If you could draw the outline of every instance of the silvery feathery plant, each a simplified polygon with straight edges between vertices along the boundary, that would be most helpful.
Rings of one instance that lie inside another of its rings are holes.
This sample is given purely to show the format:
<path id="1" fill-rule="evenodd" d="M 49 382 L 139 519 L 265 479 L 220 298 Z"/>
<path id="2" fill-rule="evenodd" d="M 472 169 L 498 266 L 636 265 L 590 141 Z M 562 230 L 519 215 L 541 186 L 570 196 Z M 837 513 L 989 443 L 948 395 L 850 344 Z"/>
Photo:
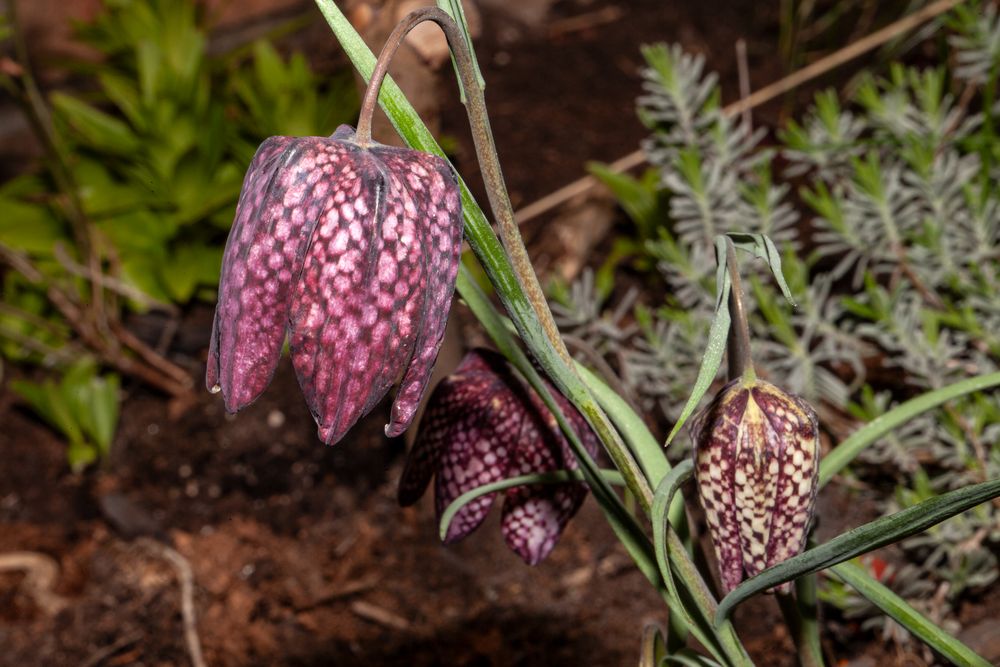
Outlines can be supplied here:
<path id="1" fill-rule="evenodd" d="M 711 252 L 710 234 L 726 229 L 768 233 L 782 251 L 784 274 L 799 304 L 791 312 L 763 279 L 749 276 L 757 316 L 750 319 L 755 353 L 772 380 L 812 401 L 826 427 L 843 434 L 849 421 L 870 421 L 922 391 L 934 391 L 1000 370 L 996 336 L 1000 259 L 1000 194 L 996 187 L 996 74 L 1000 69 L 1000 20 L 992 3 L 960 5 L 945 21 L 952 31 L 941 59 L 956 63 L 954 69 L 891 66 L 886 76 L 860 75 L 846 104 L 833 90 L 819 93 L 807 114 L 778 131 L 778 145 L 763 146 L 761 132 L 725 115 L 719 104 L 715 75 L 705 72 L 703 59 L 666 46 L 646 47 L 646 93 L 639 101 L 639 115 L 653 131 L 645 146 L 654 169 L 638 180 L 597 169 L 636 224 L 640 243 L 632 252 L 659 268 L 668 291 L 667 304 L 652 311 L 642 303 L 635 312 L 640 331 L 621 326 L 620 304 L 595 291 L 586 277 L 567 292 L 556 312 L 562 329 L 600 352 L 638 404 L 674 420 L 680 415 L 699 368 L 700 346 L 710 328 L 714 311 L 704 257 Z M 939 410 L 917 416 L 862 450 L 854 470 L 865 480 L 883 471 L 903 482 L 878 502 L 887 514 L 963 485 L 1000 476 L 1000 400 L 996 392 L 979 392 L 947 400 Z M 995 544 L 1000 543 L 1000 514 L 989 504 L 923 536 L 902 542 L 907 559 L 888 583 L 904 597 L 938 617 L 948 617 L 958 596 L 996 580 Z M 801 248 L 816 249 L 803 258 Z"/>
<path id="2" fill-rule="evenodd" d="M 483 326 L 497 352 L 475 351 L 433 392 L 400 486 L 400 502 L 413 503 L 434 476 L 441 535 L 446 542 L 463 537 L 477 527 L 498 492 L 505 492 L 502 526 L 507 543 L 530 564 L 543 559 L 589 489 L 625 550 L 663 598 L 669 612 L 669 629 L 654 625 L 644 629 L 641 664 L 749 665 L 752 661 L 728 617 L 732 607 L 756 592 L 775 589 L 806 664 L 822 664 L 812 573 L 829 567 L 944 655 L 973 664 L 986 663 L 846 560 L 884 544 L 913 535 L 1000 494 L 1000 482 L 985 482 L 946 493 L 802 552 L 808 537 L 816 490 L 852 457 L 849 451 L 830 467 L 818 460 L 816 421 L 805 402 L 757 378 L 750 362 L 750 336 L 736 255 L 739 251 L 763 259 L 787 296 L 778 248 L 765 234 L 714 235 L 714 310 L 696 383 L 666 445 L 671 443 L 711 385 L 729 340 L 729 367 L 736 383 L 723 391 L 691 432 L 698 457 L 672 466 L 639 415 L 587 367 L 573 361 L 557 328 L 519 237 L 494 147 L 481 86 L 458 4 L 448 13 L 435 7 L 416 10 L 395 29 L 377 61 L 333 2 L 316 2 L 358 70 L 370 80 L 357 129 L 341 128 L 330 137 L 273 137 L 262 144 L 245 178 L 237 218 L 226 249 L 207 378 L 209 387 L 222 393 L 228 410 L 240 410 L 265 389 L 286 337 L 294 366 L 323 441 L 333 445 L 398 382 L 388 433 L 395 436 L 408 426 L 434 360 L 454 288 Z M 426 20 L 440 25 L 452 50 L 499 238 L 399 89 L 385 76 L 389 61 L 408 31 Z M 692 475 L 698 479 L 727 595 L 720 601 L 712 594 L 714 574 L 695 565 L 702 561 L 679 490 Z M 410 149 L 384 148 L 371 139 L 371 115 L 378 99 Z M 471 246 L 506 314 L 501 314 L 458 258 L 459 232 Z M 889 413 L 888 424 L 904 423 L 927 407 L 909 405 Z M 855 439 L 862 448 L 882 431 L 885 421 Z M 635 502 L 631 511 L 615 487 L 623 484 Z M 597 466 L 602 449 L 613 467 Z"/>

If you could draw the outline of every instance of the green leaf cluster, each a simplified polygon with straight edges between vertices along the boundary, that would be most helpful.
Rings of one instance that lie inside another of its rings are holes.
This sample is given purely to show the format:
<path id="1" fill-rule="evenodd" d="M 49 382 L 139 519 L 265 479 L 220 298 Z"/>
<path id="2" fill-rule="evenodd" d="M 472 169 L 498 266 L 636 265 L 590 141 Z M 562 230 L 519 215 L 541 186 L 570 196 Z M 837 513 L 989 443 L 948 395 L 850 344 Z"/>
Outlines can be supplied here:
<path id="1" fill-rule="evenodd" d="M 84 467 L 106 457 L 110 451 L 119 419 L 119 377 L 113 374 L 100 375 L 95 360 L 85 357 L 69 367 L 59 380 L 48 379 L 38 382 L 15 380 L 10 383 L 10 388 L 28 402 L 32 410 L 68 440 L 67 458 L 72 469 L 78 472 Z"/>

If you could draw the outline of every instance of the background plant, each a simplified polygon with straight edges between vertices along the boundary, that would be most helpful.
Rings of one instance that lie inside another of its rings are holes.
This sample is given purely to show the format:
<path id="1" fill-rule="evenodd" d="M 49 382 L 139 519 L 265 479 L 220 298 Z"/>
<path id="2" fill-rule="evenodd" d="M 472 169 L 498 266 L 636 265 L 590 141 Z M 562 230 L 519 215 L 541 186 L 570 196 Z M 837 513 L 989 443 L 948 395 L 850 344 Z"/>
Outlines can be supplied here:
<path id="1" fill-rule="evenodd" d="M 511 321 L 507 321 L 494 308 L 466 267 L 461 267 L 456 288 L 499 349 L 524 376 L 556 416 L 581 466 L 581 477 L 588 483 L 616 534 L 644 574 L 661 593 L 673 613 L 666 649 L 687 658 L 683 648 L 688 631 L 696 636 L 720 664 L 748 664 L 749 658 L 725 617 L 734 604 L 758 591 L 798 577 L 799 601 L 788 613 L 802 656 L 814 664 L 821 664 L 811 573 L 827 568 L 948 658 L 973 665 L 985 662 L 862 570 L 842 561 L 921 531 L 999 494 L 1000 486 L 996 481 L 963 487 L 840 536 L 768 570 L 738 587 L 717 606 L 679 535 L 685 534 L 683 506 L 673 493 L 691 471 L 690 461 L 672 469 L 640 418 L 625 403 L 584 368 L 568 364 L 562 339 L 551 328 L 547 305 L 535 298 L 537 279 L 528 265 L 499 170 L 482 98 L 462 33 L 439 13 L 422 10 L 407 17 L 389 40 L 392 49 L 407 29 L 424 18 L 442 24 L 456 58 L 488 194 L 503 246 L 462 183 L 466 236 Z M 894 409 L 850 436 L 820 468 L 821 485 L 879 436 L 946 400 L 1000 383 L 1000 374 L 994 373 L 925 394 Z M 616 476 L 603 474 L 582 447 L 511 331 L 515 330 L 532 357 L 594 428 L 645 517 L 632 516 L 618 495 L 608 491 L 608 481 Z M 719 365 L 728 327 L 726 304 L 732 278 L 723 263 L 716 275 L 716 314 L 710 332 L 707 351 L 684 415 L 706 391 Z M 381 104 L 403 138 L 412 147 L 441 155 L 441 150 L 397 86 L 387 78 L 381 91 Z M 363 76 L 384 72 L 336 5 L 327 0 L 316 0 L 334 32 Z M 733 237 L 744 250 L 764 258 L 784 288 L 778 251 L 767 237 L 742 233 Z M 489 493 L 534 479 L 529 475 L 475 490 Z M 563 475 L 536 479 L 536 483 L 552 483 L 569 479 Z M 653 527 L 652 541 L 639 522 L 648 517 Z M 713 664 L 704 657 L 690 657 L 696 663 Z M 454 503 L 472 501 L 470 491 Z M 714 238 L 717 249 L 724 237 Z"/>
<path id="2" fill-rule="evenodd" d="M 284 59 L 266 39 L 228 53 L 211 54 L 204 7 L 190 0 L 111 0 L 93 21 L 77 26 L 77 37 L 94 50 L 97 60 L 68 61 L 65 72 L 79 92 L 42 94 L 34 80 L 15 13 L 10 37 L 17 66 L 0 75 L 0 83 L 22 105 L 45 153 L 36 169 L 0 185 L 0 254 L 8 268 L 2 274 L 3 303 L 0 313 L 0 352 L 10 361 L 39 365 L 61 374 L 86 349 L 105 366 L 176 396 L 187 394 L 192 384 L 188 370 L 164 356 L 170 339 L 141 340 L 123 324 L 128 314 L 154 311 L 163 331 L 173 331 L 182 307 L 196 300 L 213 301 L 223 247 L 243 178 L 244 167 L 263 138 L 273 134 L 324 135 L 354 116 L 357 106 L 353 82 L 346 72 L 318 78 L 300 52 Z M 51 411 L 39 411 L 49 422 Z"/>
<path id="3" fill-rule="evenodd" d="M 704 72 L 704 59 L 664 45 L 646 47 L 645 94 L 639 101 L 639 116 L 653 132 L 644 146 L 653 168 L 637 179 L 596 167 L 594 171 L 617 194 L 636 234 L 596 272 L 557 294 L 562 329 L 597 352 L 643 409 L 659 409 L 665 421 L 675 421 L 692 385 L 713 312 L 711 238 L 726 229 L 768 233 L 783 249 L 783 268 L 799 306 L 790 310 L 766 280 L 753 278 L 755 355 L 775 382 L 817 404 L 824 426 L 835 435 L 845 435 L 854 420 L 870 421 L 908 396 L 998 369 L 997 323 L 1000 213 L 996 184 L 995 93 L 1000 25 L 994 4 L 971 4 L 957 9 L 946 19 L 951 34 L 938 53 L 943 66 L 918 68 L 894 63 L 883 76 L 863 72 L 844 104 L 835 90 L 822 91 L 802 119 L 789 121 L 769 144 L 765 131 L 721 112 L 716 76 Z M 1000 431 L 996 428 L 1000 401 L 995 393 L 972 393 L 912 421 L 866 450 L 853 472 L 864 485 L 899 479 L 896 492 L 878 501 L 886 513 L 973 482 L 1000 477 Z M 902 545 L 907 558 L 897 567 L 890 586 L 938 617 L 948 617 L 952 602 L 967 590 L 979 590 L 997 577 L 993 546 L 1000 536 L 996 505 L 988 505 Z M 614 267 L 625 262 L 667 302 L 654 310 L 641 303 L 628 313 L 634 294 L 610 295 Z M 858 599 L 843 606 L 858 611 Z"/>

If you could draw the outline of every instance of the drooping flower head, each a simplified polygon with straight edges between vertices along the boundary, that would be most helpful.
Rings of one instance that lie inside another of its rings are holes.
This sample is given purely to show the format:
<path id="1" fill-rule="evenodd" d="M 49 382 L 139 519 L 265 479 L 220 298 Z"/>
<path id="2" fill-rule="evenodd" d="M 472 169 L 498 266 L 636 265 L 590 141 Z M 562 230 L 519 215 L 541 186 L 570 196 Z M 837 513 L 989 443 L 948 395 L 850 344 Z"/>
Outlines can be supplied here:
<path id="1" fill-rule="evenodd" d="M 209 390 L 222 392 L 228 412 L 236 412 L 254 401 L 271 382 L 287 333 L 293 365 L 322 440 L 331 445 L 383 398 L 393 384 L 400 382 L 386 433 L 391 436 L 402 434 L 412 419 L 441 343 L 455 283 L 462 238 L 462 223 L 457 179 L 445 161 L 426 153 L 376 144 L 359 146 L 352 128 L 343 125 L 330 137 L 270 137 L 260 146 L 245 177 L 234 224 L 225 249 L 206 377 Z"/>
<path id="2" fill-rule="evenodd" d="M 816 414 L 809 404 L 769 383 L 756 379 L 749 381 L 741 378 L 730 382 L 694 421 L 691 428 L 699 493 L 719 564 L 723 586 L 727 594 L 744 579 L 803 551 L 814 508 L 817 487 L 819 435 Z M 783 592 L 790 592 L 790 582 L 777 587 Z"/>
<path id="3" fill-rule="evenodd" d="M 535 392 L 520 381 L 499 354 L 478 349 L 467 354 L 455 372 L 437 386 L 431 396 L 399 486 L 399 502 L 405 506 L 416 503 L 434 475 L 436 512 L 439 519 L 449 504 L 465 492 L 496 481 L 527 474 L 577 468 L 576 460 L 554 417 Z M 509 547 L 529 564 L 537 564 L 550 553 L 568 520 L 575 514 L 586 495 L 586 488 L 581 482 L 556 485 L 519 486 L 506 491 L 501 521 L 502 534 Z M 485 495 L 465 505 L 456 514 L 445 537 L 446 544 L 462 539 L 481 524 L 494 503 L 496 494 Z M 596 454 L 598 442 L 584 419 L 555 389 L 551 391 L 589 453 Z"/>

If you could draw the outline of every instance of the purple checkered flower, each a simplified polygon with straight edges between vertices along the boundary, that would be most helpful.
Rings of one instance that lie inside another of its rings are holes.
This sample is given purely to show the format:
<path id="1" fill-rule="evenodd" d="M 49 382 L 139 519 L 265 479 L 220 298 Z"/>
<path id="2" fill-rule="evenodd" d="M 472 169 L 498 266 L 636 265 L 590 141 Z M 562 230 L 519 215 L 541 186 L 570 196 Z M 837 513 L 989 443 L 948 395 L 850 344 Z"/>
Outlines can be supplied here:
<path id="1" fill-rule="evenodd" d="M 224 253 L 218 301 L 211 339 L 206 382 L 212 392 L 222 391 L 227 411 L 236 412 L 254 401 L 270 383 L 287 334 L 293 366 L 323 441 L 332 444 L 383 398 L 393 384 L 400 382 L 386 433 L 394 437 L 408 428 L 427 382 L 441 343 L 455 283 L 462 238 L 462 221 L 457 179 L 445 161 L 426 153 L 376 144 L 359 146 L 353 129 L 343 125 L 330 137 L 270 137 L 260 146 L 245 177 L 234 224 Z"/>
<path id="2" fill-rule="evenodd" d="M 439 518 L 449 504 L 465 492 L 496 481 L 527 474 L 577 468 L 576 460 L 554 417 L 535 392 L 517 379 L 500 354 L 478 349 L 466 355 L 456 372 L 440 383 L 430 397 L 416 440 L 400 481 L 399 502 L 405 506 L 416 503 L 434 475 L 436 512 Z M 537 564 L 550 553 L 563 529 L 585 498 L 586 488 L 581 482 L 555 485 L 520 486 L 506 491 L 500 527 L 507 545 L 530 565 Z M 465 537 L 482 523 L 495 501 L 495 494 L 489 494 L 464 505 L 452 520 L 444 541 L 449 544 Z M 555 389 L 551 391 L 586 448 L 594 456 L 599 444 L 583 417 Z"/>
<path id="3" fill-rule="evenodd" d="M 808 403 L 764 381 L 737 379 L 723 388 L 713 401 L 694 421 L 691 428 L 699 493 L 719 564 L 723 586 L 727 594 L 744 579 L 802 552 L 814 510 L 819 460 L 819 434 L 816 414 Z M 777 587 L 780 592 L 790 592 L 790 582 Z"/>

